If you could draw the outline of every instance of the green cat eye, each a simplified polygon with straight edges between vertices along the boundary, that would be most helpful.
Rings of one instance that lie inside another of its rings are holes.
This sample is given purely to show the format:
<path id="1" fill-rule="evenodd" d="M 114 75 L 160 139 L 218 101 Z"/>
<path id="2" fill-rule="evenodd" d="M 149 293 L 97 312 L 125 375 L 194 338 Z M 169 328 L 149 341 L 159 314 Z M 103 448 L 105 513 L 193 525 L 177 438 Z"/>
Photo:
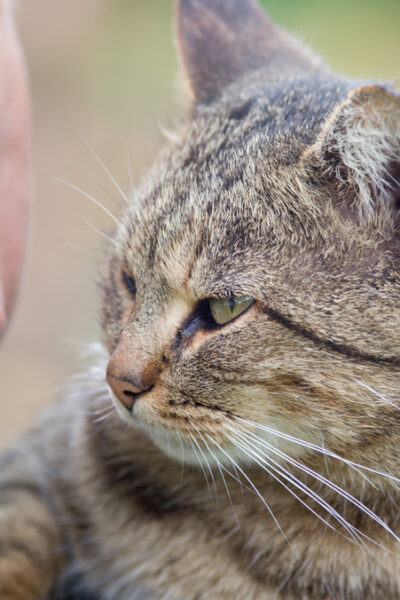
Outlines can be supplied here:
<path id="1" fill-rule="evenodd" d="M 211 298 L 209 302 L 211 314 L 215 322 L 220 325 L 228 323 L 247 310 L 255 301 L 251 296 L 240 296 L 232 295 L 221 298 Z"/>

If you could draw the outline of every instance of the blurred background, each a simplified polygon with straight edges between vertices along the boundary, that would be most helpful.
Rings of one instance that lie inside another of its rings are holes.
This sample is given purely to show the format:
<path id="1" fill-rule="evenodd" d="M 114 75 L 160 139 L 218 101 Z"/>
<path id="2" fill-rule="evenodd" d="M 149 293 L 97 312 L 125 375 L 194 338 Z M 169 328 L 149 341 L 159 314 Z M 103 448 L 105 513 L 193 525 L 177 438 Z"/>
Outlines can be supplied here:
<path id="1" fill-rule="evenodd" d="M 69 375 L 83 368 L 81 354 L 88 342 L 98 339 L 96 275 L 102 255 L 103 239 L 87 223 L 106 231 L 112 229 L 112 220 L 85 197 L 54 180 L 61 178 L 86 191 L 117 215 L 120 201 L 117 191 L 82 139 L 81 134 L 99 155 L 125 191 L 129 191 L 129 170 L 136 184 L 163 142 L 160 126 L 171 128 L 182 110 L 177 64 L 173 43 L 173 0 L 59 0 L 20 0 L 17 18 L 28 65 L 32 88 L 35 205 L 23 285 L 12 324 L 0 347 L 0 447 L 10 443 L 34 421 L 37 410 L 50 402 Z M 264 0 L 263 5 L 278 24 L 295 33 L 318 53 L 335 69 L 350 76 L 398 82 L 400 71 L 400 2 L 396 0 L 337 0 L 330 2 L 315 0 Z"/>

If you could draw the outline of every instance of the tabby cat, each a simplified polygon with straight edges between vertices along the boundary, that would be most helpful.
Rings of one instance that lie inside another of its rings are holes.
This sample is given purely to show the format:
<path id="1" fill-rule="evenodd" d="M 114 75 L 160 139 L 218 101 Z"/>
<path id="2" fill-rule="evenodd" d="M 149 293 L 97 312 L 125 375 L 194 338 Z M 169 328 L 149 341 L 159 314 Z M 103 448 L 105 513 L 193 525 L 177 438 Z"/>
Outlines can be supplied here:
<path id="1" fill-rule="evenodd" d="M 385 86 L 348 81 L 336 75 L 298 43 L 273 25 L 252 0 L 180 0 L 177 13 L 177 39 L 190 108 L 187 120 L 124 211 L 101 275 L 103 345 L 94 368 L 79 379 L 69 395 L 51 408 L 35 431 L 2 459 L 0 481 L 0 600 L 84 599 L 119 600 L 400 600 L 400 457 L 400 97 Z"/>

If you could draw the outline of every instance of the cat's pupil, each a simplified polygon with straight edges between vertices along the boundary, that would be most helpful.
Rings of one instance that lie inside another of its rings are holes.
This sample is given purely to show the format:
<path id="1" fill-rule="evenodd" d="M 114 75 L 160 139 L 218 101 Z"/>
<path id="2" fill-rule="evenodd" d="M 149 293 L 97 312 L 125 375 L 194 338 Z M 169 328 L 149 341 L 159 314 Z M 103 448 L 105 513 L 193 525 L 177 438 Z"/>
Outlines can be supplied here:
<path id="1" fill-rule="evenodd" d="M 127 289 L 133 297 L 136 295 L 136 285 L 134 281 L 126 272 L 127 271 L 123 271 L 123 277 L 124 283 Z"/>
<path id="2" fill-rule="evenodd" d="M 229 305 L 231 312 L 232 313 L 233 313 L 235 306 L 235 300 L 233 296 L 231 296 L 229 301 Z"/>

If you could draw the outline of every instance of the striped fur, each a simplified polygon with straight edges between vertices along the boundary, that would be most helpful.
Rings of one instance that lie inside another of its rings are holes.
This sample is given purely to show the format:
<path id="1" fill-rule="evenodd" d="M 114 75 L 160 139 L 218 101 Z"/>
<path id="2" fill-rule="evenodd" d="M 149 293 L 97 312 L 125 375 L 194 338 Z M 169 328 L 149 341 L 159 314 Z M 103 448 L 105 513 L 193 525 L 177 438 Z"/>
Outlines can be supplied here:
<path id="1" fill-rule="evenodd" d="M 83 594 L 103 600 L 400 600 L 399 505 L 400 338 L 399 97 L 389 89 L 344 80 L 271 24 L 252 0 L 180 0 L 178 8 L 178 40 L 189 103 L 188 117 L 123 212 L 101 274 L 103 345 L 96 347 L 95 366 L 80 377 L 18 449 L 4 458 L 0 478 L 0 598 L 10 600 L 70 600 Z M 250 296 L 257 300 L 245 313 L 224 327 L 213 327 L 207 315 L 207 298 L 233 294 Z M 136 398 L 131 412 L 111 395 L 104 380 L 108 362 L 125 377 L 145 384 L 150 390 Z M 126 276 L 136 282 L 129 289 Z"/>

